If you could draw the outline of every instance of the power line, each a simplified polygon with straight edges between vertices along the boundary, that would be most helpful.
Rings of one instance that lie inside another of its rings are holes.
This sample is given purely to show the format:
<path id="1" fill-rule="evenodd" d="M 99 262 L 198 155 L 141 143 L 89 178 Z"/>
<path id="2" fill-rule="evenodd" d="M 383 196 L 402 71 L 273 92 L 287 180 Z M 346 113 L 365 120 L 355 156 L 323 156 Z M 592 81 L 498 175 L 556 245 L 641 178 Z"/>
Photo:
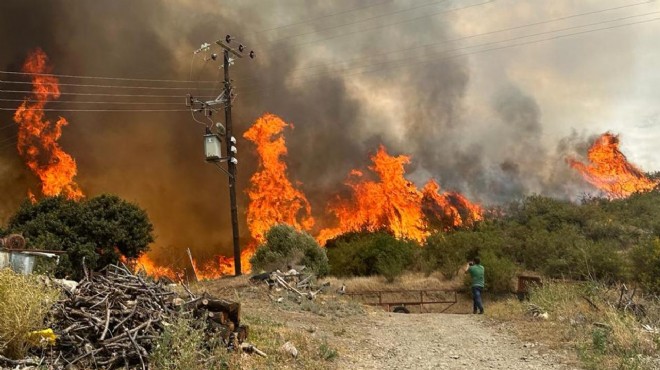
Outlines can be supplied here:
<path id="1" fill-rule="evenodd" d="M 622 9 L 651 3 L 656 0 L 651 0 L 642 2 L 620 6 L 602 9 L 564 16 L 541 21 L 484 32 L 460 37 L 449 40 L 425 44 L 403 49 L 398 49 L 385 52 L 375 53 L 365 57 L 361 57 L 332 64 L 321 64 L 292 69 L 288 72 L 292 72 L 320 68 L 325 68 L 329 66 L 353 62 L 372 59 L 377 56 L 385 55 L 423 49 L 432 46 L 436 46 L 469 39 L 477 37 L 491 35 L 504 32 L 525 28 L 551 23 L 584 16 L 597 14 L 609 11 Z"/>
<path id="2" fill-rule="evenodd" d="M 428 63 L 440 60 L 472 55 L 515 47 L 530 45 L 562 38 L 601 31 L 620 28 L 628 26 L 654 22 L 660 20 L 660 17 L 655 18 L 606 27 L 560 35 L 557 35 L 543 39 L 535 40 L 497 47 L 459 54 L 449 55 L 442 57 L 438 57 L 431 59 L 425 59 L 410 63 L 408 61 L 410 58 L 369 65 L 360 67 L 361 68 L 373 66 L 390 64 L 396 62 L 406 62 L 397 65 L 364 71 L 357 72 L 350 74 L 344 74 L 345 77 L 349 76 L 375 72 L 391 68 L 397 68 Z M 446 53 L 457 50 L 477 47 L 510 41 L 522 38 L 537 36 L 537 35 L 524 36 L 516 38 L 462 48 L 443 52 Z M 271 91 L 275 89 L 279 89 L 279 87 L 268 87 L 270 88 L 258 89 L 242 93 L 242 95 L 247 95 L 256 94 L 267 91 Z M 560 32 L 571 28 L 567 28 L 553 31 L 551 32 Z M 658 12 L 647 13 L 649 14 L 660 13 Z M 313 76 L 300 76 L 303 77 L 315 77 Z"/>
<path id="3" fill-rule="evenodd" d="M 54 109 L 48 108 L 44 109 L 32 108 L 26 108 L 23 110 L 32 111 L 45 111 L 68 112 L 189 112 L 189 109 Z M 0 108 L 0 111 L 16 111 L 18 108 Z"/>
<path id="4" fill-rule="evenodd" d="M 14 81 L 0 80 L 0 83 L 13 84 L 20 84 L 37 85 L 41 86 L 43 85 L 62 86 L 77 87 L 100 88 L 108 88 L 131 89 L 142 89 L 165 90 L 190 90 L 191 87 L 170 87 L 138 86 L 129 86 L 109 85 L 87 84 L 82 84 L 60 83 L 56 82 L 50 83 L 39 83 L 23 81 Z M 207 88 L 197 88 L 197 90 L 208 91 L 217 91 L 217 89 Z"/>
<path id="5" fill-rule="evenodd" d="M 108 101 L 86 101 L 64 100 L 54 100 L 52 101 L 48 101 L 48 104 L 56 103 L 59 104 L 111 104 L 134 105 L 172 105 L 174 102 L 136 102 L 132 101 L 130 102 Z M 4 99 L 0 98 L 0 101 L 11 102 L 29 102 L 27 103 L 35 102 L 35 100 L 27 99 Z"/>
<path id="6" fill-rule="evenodd" d="M 368 5 L 350 9 L 331 14 L 322 16 L 315 18 L 295 23 L 288 24 L 282 25 L 267 29 L 264 29 L 256 32 L 256 34 L 262 33 L 264 32 L 276 30 L 309 23 L 315 21 L 343 14 L 351 13 L 352 12 L 382 5 L 386 3 L 390 3 L 392 0 L 383 1 Z"/>
<path id="7" fill-rule="evenodd" d="M 441 53 L 445 54 L 452 52 L 497 44 L 547 34 L 562 32 L 567 30 L 586 27 L 649 15 L 658 13 L 657 11 L 643 14 L 625 17 L 565 28 L 525 35 L 503 40 L 474 45 L 436 52 L 430 55 Z M 362 69 L 370 67 L 390 64 L 400 62 L 406 62 L 412 58 L 405 58 L 396 60 L 372 64 L 366 64 L 361 66 L 305 75 L 291 78 L 298 80 L 311 78 L 331 72 L 349 72 L 353 70 Z M 181 98 L 185 98 L 184 96 L 152 95 L 126 94 L 77 93 L 72 93 L 62 92 L 61 95 L 109 96 L 126 97 L 144 97 Z M 657 20 L 655 17 L 654 19 L 628 23 L 620 25 L 573 33 L 560 36 L 563 37 L 593 32 L 649 22 Z M 531 42 L 526 42 L 497 48 L 489 49 L 485 51 L 498 50 L 504 48 L 530 44 Z M 240 95 L 251 94 L 264 90 L 268 90 L 272 87 L 266 87 L 263 89 L 258 89 L 245 92 Z M 31 91 L 0 90 L 0 92 L 21 93 L 31 94 Z M 483 52 L 483 51 L 465 53 L 450 57 L 465 56 Z M 542 42 L 558 38 L 560 37 L 554 37 L 535 41 L 531 43 Z M 251 85 L 246 87 L 255 87 L 259 85 Z M 377 70 L 387 69 L 389 67 L 384 67 Z M 368 73 L 372 71 L 364 71 L 363 73 Z M 516 26 L 520 28 L 525 26 Z M 425 59 L 420 62 L 425 62 Z M 395 65 L 394 68 L 399 67 Z"/>
<path id="8" fill-rule="evenodd" d="M 325 41 L 358 33 L 370 31 L 395 25 L 411 22 L 420 19 L 442 14 L 449 13 L 494 2 L 498 0 L 488 0 L 483 2 L 456 8 L 448 9 L 444 9 L 440 11 L 427 14 L 413 18 L 393 23 L 385 24 L 370 28 L 341 34 L 329 37 L 298 44 L 292 44 L 296 47 L 316 43 L 321 41 Z M 272 44 L 276 42 L 310 34 L 315 34 L 320 31 L 324 31 L 341 28 L 350 25 L 362 23 L 387 16 L 424 7 L 438 4 L 448 0 L 442 0 L 436 2 L 418 6 L 398 12 L 367 18 L 360 21 L 312 31 L 270 41 L 265 44 Z M 277 45 L 273 45 L 275 48 Z"/>
<path id="9" fill-rule="evenodd" d="M 75 75 L 61 74 L 39 73 L 22 72 L 12 71 L 0 71 L 0 74 L 19 75 L 34 75 L 50 77 L 66 78 L 87 79 L 109 80 L 122 81 L 156 82 L 183 83 L 201 83 L 214 84 L 218 81 L 206 81 L 184 80 L 160 79 L 129 78 L 121 77 L 112 77 L 90 76 Z"/>
<path id="10" fill-rule="evenodd" d="M 46 93 L 41 93 L 39 94 L 58 95 L 67 95 L 90 96 L 105 96 L 128 97 L 143 97 L 156 98 L 154 97 L 163 98 L 185 98 L 185 95 L 160 95 L 138 94 L 122 94 L 100 93 L 80 93 L 66 92 L 54 93 L 48 92 Z M 0 93 L 16 93 L 33 94 L 33 91 L 23 90 L 0 90 Z M 204 96 L 204 98 L 211 98 L 208 96 Z"/>
<path id="11" fill-rule="evenodd" d="M 550 31 L 539 32 L 532 34 L 524 35 L 507 39 L 468 46 L 460 47 L 448 50 L 443 50 L 429 53 L 424 56 L 426 57 L 438 54 L 446 54 L 446 53 L 487 46 L 533 37 L 565 31 L 573 29 L 588 27 L 615 22 L 628 19 L 641 17 L 660 13 L 660 11 L 656 11 L 647 13 L 608 20 L 575 26 L 568 27 Z M 331 71 L 317 72 L 290 78 L 288 81 L 310 78 L 327 74 L 329 72 L 338 73 L 379 65 L 383 65 L 415 59 L 414 57 L 408 57 L 408 58 L 386 61 L 378 63 L 369 63 L 354 67 L 349 67 L 341 69 L 335 69 Z M 250 86 L 243 87 L 243 88 L 255 86 L 259 86 L 255 84 Z"/>
<path id="12" fill-rule="evenodd" d="M 81 75 L 58 74 L 44 73 L 35 73 L 11 71 L 0 71 L 0 74 L 21 75 L 31 75 L 55 77 L 62 78 L 85 79 L 97 79 L 104 80 L 127 81 L 154 82 L 187 83 L 217 84 L 216 80 L 185 80 L 163 79 L 151 79 L 139 78 L 117 77 L 89 76 Z M 553 20 L 544 21 L 482 33 L 459 38 L 441 43 L 457 41 L 464 39 L 512 30 L 556 21 L 581 16 L 588 15 L 635 6 L 651 3 L 656 0 L 649 0 L 649 1 L 610 8 L 552 19 Z M 326 65 L 318 65 L 291 70 L 294 71 L 307 69 L 324 67 Z M 436 43 L 415 47 L 420 48 L 436 44 Z M 106 85 L 98 85 L 98 87 L 110 87 Z M 358 32 L 365 32 L 369 30 L 361 30 Z M 324 41 L 324 39 L 313 41 L 315 42 L 320 41 Z M 386 52 L 387 54 L 392 53 L 396 51 Z M 429 2 L 426 6 L 433 4 Z M 304 45 L 299 43 L 297 46 Z M 97 85 L 88 85 L 91 87 Z M 424 15 L 426 17 L 431 15 Z M 491 0 L 490 2 L 497 0 Z M 378 55 L 385 53 L 379 53 Z"/>

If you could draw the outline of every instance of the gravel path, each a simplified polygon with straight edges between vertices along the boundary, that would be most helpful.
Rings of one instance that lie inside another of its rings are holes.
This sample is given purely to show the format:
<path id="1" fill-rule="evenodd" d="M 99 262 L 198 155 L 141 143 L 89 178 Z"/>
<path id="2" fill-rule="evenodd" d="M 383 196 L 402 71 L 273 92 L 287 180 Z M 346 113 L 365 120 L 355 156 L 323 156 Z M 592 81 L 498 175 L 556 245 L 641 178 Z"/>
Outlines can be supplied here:
<path id="1" fill-rule="evenodd" d="M 373 312 L 353 333 L 353 350 L 344 354 L 338 367 L 349 369 L 512 369 L 575 369 L 566 365 L 559 364 L 556 355 L 532 343 L 523 343 L 493 326 L 486 323 L 483 316 L 472 315 L 438 314 L 396 314 L 384 312 Z"/>

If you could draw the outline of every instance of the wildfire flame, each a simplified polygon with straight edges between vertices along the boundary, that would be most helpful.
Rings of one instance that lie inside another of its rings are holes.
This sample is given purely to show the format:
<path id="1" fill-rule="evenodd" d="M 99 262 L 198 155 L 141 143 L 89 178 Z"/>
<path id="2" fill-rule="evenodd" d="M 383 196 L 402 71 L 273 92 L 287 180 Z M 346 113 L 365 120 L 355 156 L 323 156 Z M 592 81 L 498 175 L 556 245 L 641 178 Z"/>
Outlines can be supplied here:
<path id="1" fill-rule="evenodd" d="M 37 175 L 41 182 L 41 191 L 43 195 L 50 196 L 63 195 L 68 198 L 78 200 L 84 196 L 79 186 L 74 180 L 77 173 L 76 161 L 59 146 L 58 141 L 62 134 L 62 127 L 69 123 L 61 116 L 54 123 L 45 118 L 44 107 L 48 101 L 59 98 L 60 94 L 57 77 L 42 74 L 50 72 L 47 55 L 41 49 L 37 49 L 29 55 L 22 68 L 23 72 L 32 73 L 32 82 L 34 99 L 26 99 L 17 109 L 13 118 L 18 125 L 18 139 L 17 148 L 19 153 L 25 160 L 29 168 Z M 34 202 L 35 196 L 30 192 L 29 196 Z"/>
<path id="2" fill-rule="evenodd" d="M 476 204 L 472 203 L 463 195 L 457 192 L 448 192 L 440 193 L 440 187 L 435 180 L 431 179 L 425 185 L 422 190 L 424 196 L 423 201 L 423 208 L 430 223 L 438 223 L 441 228 L 446 230 L 472 224 L 483 219 L 483 208 Z"/>
<path id="3" fill-rule="evenodd" d="M 660 180 L 654 180 L 650 179 L 638 168 L 627 160 L 626 156 L 619 150 L 619 140 L 618 136 L 606 131 L 592 145 L 588 151 L 587 156 L 589 163 L 586 164 L 571 158 L 566 159 L 570 166 L 580 172 L 584 179 L 605 193 L 610 198 L 625 198 L 636 192 L 643 192 L 652 190 L 660 184 Z"/>
<path id="4" fill-rule="evenodd" d="M 254 143 L 259 157 L 258 169 L 252 176 L 250 180 L 250 187 L 247 192 L 250 201 L 247 210 L 247 223 L 252 238 L 259 243 L 263 242 L 265 233 L 274 225 L 282 223 L 290 225 L 299 230 L 310 230 L 314 224 L 314 219 L 311 215 L 311 206 L 303 193 L 293 185 L 287 177 L 287 166 L 282 159 L 288 153 L 282 132 L 287 126 L 293 127 L 274 114 L 266 113 L 256 120 L 253 125 L 243 136 Z"/>
<path id="5" fill-rule="evenodd" d="M 174 281 L 178 280 L 181 274 L 169 267 L 161 266 L 157 265 L 147 254 L 142 254 L 135 262 L 135 269 L 138 270 L 142 269 L 150 276 L 157 279 L 162 277 L 166 277 Z M 126 262 L 126 258 L 122 256 L 122 262 Z"/>

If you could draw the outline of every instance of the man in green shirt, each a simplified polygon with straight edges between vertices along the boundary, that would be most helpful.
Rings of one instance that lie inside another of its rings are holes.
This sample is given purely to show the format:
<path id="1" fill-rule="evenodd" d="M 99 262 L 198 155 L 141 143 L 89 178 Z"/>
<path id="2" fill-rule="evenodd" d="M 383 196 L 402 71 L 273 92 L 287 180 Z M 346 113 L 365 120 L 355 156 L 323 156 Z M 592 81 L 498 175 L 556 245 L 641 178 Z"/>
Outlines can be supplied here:
<path id="1" fill-rule="evenodd" d="M 471 278 L 471 286 L 473 301 L 473 314 L 480 313 L 478 314 L 483 314 L 484 310 L 481 296 L 483 291 L 484 285 L 484 267 L 480 263 L 480 258 L 476 257 L 475 259 L 466 266 L 466 273 L 469 273 Z"/>

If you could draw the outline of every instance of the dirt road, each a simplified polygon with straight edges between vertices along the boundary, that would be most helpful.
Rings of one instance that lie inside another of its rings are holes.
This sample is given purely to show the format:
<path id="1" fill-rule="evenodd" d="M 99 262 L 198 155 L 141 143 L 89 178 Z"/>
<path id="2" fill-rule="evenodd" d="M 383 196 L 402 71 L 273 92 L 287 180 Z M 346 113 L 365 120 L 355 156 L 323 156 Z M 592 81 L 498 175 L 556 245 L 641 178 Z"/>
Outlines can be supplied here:
<path id="1" fill-rule="evenodd" d="M 475 315 L 435 314 L 398 314 L 383 312 L 371 312 L 368 316 L 353 333 L 360 333 L 352 337 L 353 350 L 344 352 L 339 363 L 339 368 L 354 369 L 517 369 L 573 369 L 574 367 L 559 364 L 556 355 L 532 343 L 524 343 L 487 322 L 483 316 Z"/>

